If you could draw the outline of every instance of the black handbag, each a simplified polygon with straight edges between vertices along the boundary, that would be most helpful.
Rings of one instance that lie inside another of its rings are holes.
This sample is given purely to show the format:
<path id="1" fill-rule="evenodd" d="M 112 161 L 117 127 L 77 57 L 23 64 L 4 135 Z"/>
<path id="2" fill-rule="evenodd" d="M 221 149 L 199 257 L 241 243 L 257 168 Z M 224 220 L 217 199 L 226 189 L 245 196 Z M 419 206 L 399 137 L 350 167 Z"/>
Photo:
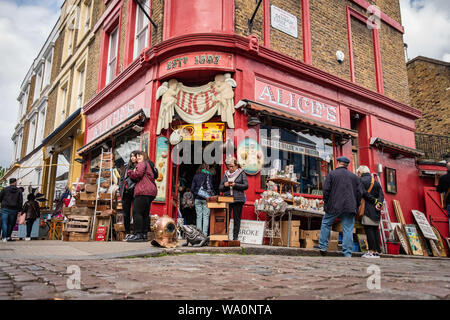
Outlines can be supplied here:
<path id="1" fill-rule="evenodd" d="M 125 192 L 130 193 L 134 192 L 134 189 L 136 185 L 136 182 L 129 177 L 127 176 L 125 180 Z"/>

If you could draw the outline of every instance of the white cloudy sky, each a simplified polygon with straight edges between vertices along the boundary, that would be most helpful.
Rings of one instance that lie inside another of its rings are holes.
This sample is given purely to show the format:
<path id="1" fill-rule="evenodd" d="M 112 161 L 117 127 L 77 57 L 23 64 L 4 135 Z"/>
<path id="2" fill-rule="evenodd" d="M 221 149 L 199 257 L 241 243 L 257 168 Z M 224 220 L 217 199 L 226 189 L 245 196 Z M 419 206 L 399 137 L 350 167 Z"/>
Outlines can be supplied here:
<path id="1" fill-rule="evenodd" d="M 27 72 L 40 50 L 57 20 L 62 0 L 0 0 L 0 144 L 0 166 L 9 167 L 12 157 L 12 144 L 11 139 L 16 122 L 17 116 L 19 88 Z M 408 53 L 410 59 L 420 55 L 450 62 L 450 0 L 400 0 L 402 12 L 402 21 L 405 28 L 405 41 L 408 45 Z"/>

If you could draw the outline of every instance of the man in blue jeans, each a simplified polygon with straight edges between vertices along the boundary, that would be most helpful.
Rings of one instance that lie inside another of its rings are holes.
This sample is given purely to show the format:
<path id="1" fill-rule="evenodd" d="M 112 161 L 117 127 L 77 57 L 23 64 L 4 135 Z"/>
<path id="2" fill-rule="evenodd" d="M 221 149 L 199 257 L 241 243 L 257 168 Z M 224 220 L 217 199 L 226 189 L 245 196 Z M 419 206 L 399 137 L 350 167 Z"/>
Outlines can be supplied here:
<path id="1" fill-rule="evenodd" d="M 338 168 L 329 173 L 325 180 L 323 188 L 323 194 L 325 214 L 322 222 L 319 243 L 320 254 L 324 256 L 327 253 L 331 227 L 336 218 L 340 218 L 343 226 L 343 253 L 345 257 L 351 257 L 353 245 L 353 229 L 355 216 L 361 200 L 363 192 L 360 180 L 358 177 L 347 169 L 350 161 L 346 156 L 337 158 Z"/>
<path id="2" fill-rule="evenodd" d="M 22 209 L 23 203 L 23 197 L 22 192 L 17 186 L 17 182 L 15 178 L 11 178 L 9 181 L 10 185 L 2 190 L 0 193 L 1 213 L 2 219 L 2 242 L 11 241 L 11 237 L 12 231 L 15 225 L 17 218 L 18 211 Z"/>

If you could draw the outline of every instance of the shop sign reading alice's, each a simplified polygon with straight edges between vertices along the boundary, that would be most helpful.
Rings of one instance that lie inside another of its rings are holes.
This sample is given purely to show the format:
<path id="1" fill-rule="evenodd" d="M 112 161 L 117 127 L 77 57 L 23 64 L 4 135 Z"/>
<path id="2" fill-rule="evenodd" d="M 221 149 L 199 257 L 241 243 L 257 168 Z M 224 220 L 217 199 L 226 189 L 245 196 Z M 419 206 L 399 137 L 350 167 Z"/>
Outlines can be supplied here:
<path id="1" fill-rule="evenodd" d="M 256 101 L 265 104 L 276 107 L 278 109 L 304 117 L 332 124 L 336 126 L 340 126 L 339 115 L 339 110 L 337 106 L 334 106 L 319 100 L 303 93 L 302 92 L 277 85 L 258 79 L 256 79 L 255 86 L 255 97 Z"/>

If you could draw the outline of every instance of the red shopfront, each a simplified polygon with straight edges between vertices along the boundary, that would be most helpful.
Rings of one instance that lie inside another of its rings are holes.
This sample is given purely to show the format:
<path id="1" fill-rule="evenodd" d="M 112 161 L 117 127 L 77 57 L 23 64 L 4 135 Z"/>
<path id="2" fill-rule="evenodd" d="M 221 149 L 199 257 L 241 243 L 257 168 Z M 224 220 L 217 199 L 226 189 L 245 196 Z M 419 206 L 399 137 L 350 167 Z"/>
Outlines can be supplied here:
<path id="1" fill-rule="evenodd" d="M 384 187 L 386 168 L 396 170 L 396 189 L 386 194 L 391 220 L 395 221 L 392 199 L 400 200 L 407 223 L 414 223 L 410 210 L 415 209 L 425 212 L 424 187 L 432 187 L 432 181 L 419 178 L 415 157 L 414 120 L 421 115 L 419 111 L 349 82 L 257 45 L 253 38 L 216 34 L 212 35 L 200 34 L 195 37 L 180 37 L 175 41 L 168 41 L 149 50 L 129 67 L 135 70 L 118 76 L 106 93 L 101 93 L 85 106 L 86 126 L 86 145 L 99 145 L 99 139 L 94 136 L 106 127 L 100 123 L 118 123 L 119 127 L 130 127 L 132 120 L 120 115 L 120 110 L 134 100 L 134 112 L 142 108 L 149 117 L 142 122 L 140 147 L 148 148 L 150 158 L 155 162 L 162 174 L 157 181 L 165 186 L 152 206 L 152 213 L 163 214 L 167 213 L 176 218 L 177 185 L 180 181 L 180 166 L 172 156 L 173 147 L 168 139 L 175 129 L 201 122 L 207 128 L 202 128 L 200 136 L 208 134 L 207 143 L 224 144 L 231 137 L 230 128 L 235 131 L 232 137 L 236 150 L 245 138 L 254 139 L 258 144 L 257 148 L 276 148 L 284 154 L 280 166 L 287 164 L 297 165 L 297 173 L 305 182 L 298 192 L 315 198 L 328 171 L 333 169 L 335 160 L 341 154 L 353 159 L 351 166 L 366 165 L 374 172 L 382 168 L 381 180 Z M 249 172 L 249 188 L 243 212 L 243 219 L 256 219 L 253 203 L 264 190 L 264 178 L 261 173 Z M 229 104 L 230 100 L 215 85 L 225 79 L 233 93 L 232 104 L 234 113 L 230 118 L 229 113 L 215 109 L 219 105 Z M 281 144 L 274 144 L 270 139 L 260 140 L 260 130 L 274 127 L 287 131 L 282 133 Z M 174 110 L 161 116 L 162 104 Z M 215 167 L 220 178 L 225 167 L 221 163 Z M 250 118 L 257 118 L 258 122 L 249 124 Z M 293 130 L 297 133 L 294 140 L 290 135 Z M 197 139 L 184 137 L 194 144 Z M 215 130 L 216 136 L 212 139 L 211 130 Z M 325 150 L 316 150 L 319 145 Z"/>

